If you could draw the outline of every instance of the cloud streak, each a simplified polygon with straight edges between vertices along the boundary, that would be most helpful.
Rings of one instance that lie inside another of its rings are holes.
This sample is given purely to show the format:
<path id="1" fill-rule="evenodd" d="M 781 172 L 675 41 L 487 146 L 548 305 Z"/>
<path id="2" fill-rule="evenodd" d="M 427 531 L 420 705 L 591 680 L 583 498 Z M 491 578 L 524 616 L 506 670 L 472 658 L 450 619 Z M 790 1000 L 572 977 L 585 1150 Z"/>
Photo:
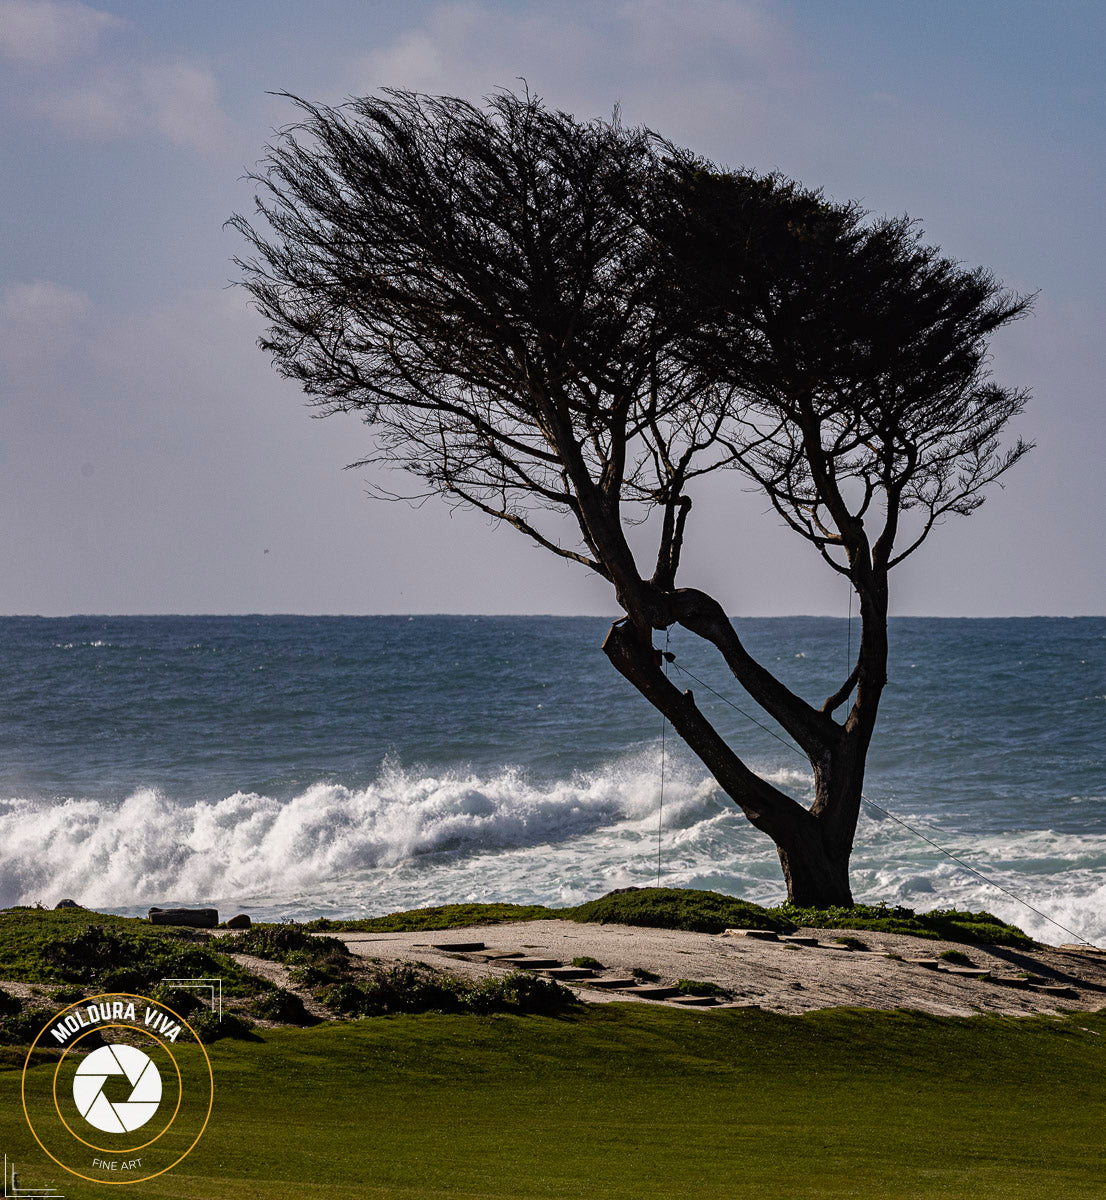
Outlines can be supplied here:
<path id="1" fill-rule="evenodd" d="M 0 0 L 0 56 L 11 62 L 34 68 L 52 67 L 96 53 L 102 35 L 108 30 L 125 28 L 128 23 L 113 15 L 97 10 L 80 3 L 57 0 Z"/>
<path id="2" fill-rule="evenodd" d="M 230 144 L 229 124 L 222 109 L 217 79 L 209 69 L 184 59 L 168 60 L 133 54 L 133 47 L 104 48 L 102 35 L 108 30 L 129 30 L 127 21 L 78 3 L 62 3 L 55 0 L 0 0 L 0 54 L 25 69 L 18 85 L 8 84 L 7 108 L 18 115 L 43 120 L 70 138 L 96 141 L 156 135 L 174 145 L 204 152 L 220 152 Z"/>

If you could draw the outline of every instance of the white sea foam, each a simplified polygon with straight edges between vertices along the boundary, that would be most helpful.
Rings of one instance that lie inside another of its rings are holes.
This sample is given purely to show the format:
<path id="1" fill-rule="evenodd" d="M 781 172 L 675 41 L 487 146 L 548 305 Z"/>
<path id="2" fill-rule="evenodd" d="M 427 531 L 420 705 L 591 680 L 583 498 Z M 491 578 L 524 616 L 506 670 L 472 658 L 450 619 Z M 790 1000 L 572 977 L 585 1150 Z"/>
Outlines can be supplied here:
<path id="1" fill-rule="evenodd" d="M 113 808 L 84 798 L 53 802 L 14 799 L 0 805 L 0 904 L 25 903 L 71 895 L 92 906 L 131 906 L 158 899 L 196 900 L 206 896 L 292 895 L 307 887 L 358 872 L 490 851 L 500 852 L 576 839 L 605 827 L 624 823 L 631 832 L 657 810 L 660 779 L 654 754 L 614 763 L 603 771 L 541 786 L 510 768 L 485 778 L 469 773 L 426 775 L 387 763 L 375 783 L 362 791 L 322 782 L 287 800 L 240 792 L 215 801 L 179 804 L 155 789 L 138 789 Z M 670 765 L 665 783 L 665 810 L 671 825 L 693 824 L 716 812 L 720 804 L 708 782 Z"/>
<path id="2" fill-rule="evenodd" d="M 359 790 L 321 782 L 286 800 L 241 791 L 209 802 L 180 803 L 154 789 L 138 789 L 113 807 L 78 797 L 62 803 L 17 799 L 0 803 L 0 905 L 56 901 L 68 895 L 91 907 L 136 912 L 153 903 L 205 903 L 247 908 L 257 917 L 375 914 L 400 908 L 472 899 L 572 904 L 621 886 L 654 884 L 712 888 L 767 904 L 784 898 L 778 860 L 773 843 L 750 826 L 700 769 L 686 761 L 668 761 L 661 800 L 658 753 L 647 751 L 570 779 L 541 783 L 516 770 L 430 774 L 387 763 L 371 786 Z M 1106 838 L 1040 830 L 978 834 L 936 829 L 910 814 L 903 814 L 951 852 L 1061 925 L 1093 941 L 1106 941 Z M 937 907 L 986 908 L 1048 942 L 1072 940 L 1066 932 L 947 858 L 900 824 L 863 817 L 852 862 L 855 898 L 905 904 L 923 911 Z M 802 800 L 809 799 L 810 775 L 779 764 L 761 763 L 761 773 Z"/>

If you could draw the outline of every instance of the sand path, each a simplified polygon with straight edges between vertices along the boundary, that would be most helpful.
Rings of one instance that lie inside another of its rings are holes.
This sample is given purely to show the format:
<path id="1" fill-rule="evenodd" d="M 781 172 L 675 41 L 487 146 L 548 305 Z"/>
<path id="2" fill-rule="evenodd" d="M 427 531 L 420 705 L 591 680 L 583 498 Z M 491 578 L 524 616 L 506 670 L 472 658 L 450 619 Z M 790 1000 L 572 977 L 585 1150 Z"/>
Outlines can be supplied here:
<path id="1" fill-rule="evenodd" d="M 557 919 L 511 924 L 484 925 L 430 933 L 338 933 L 354 954 L 382 964 L 414 960 L 471 979 L 515 969 L 510 959 L 484 959 L 484 952 L 511 953 L 568 964 L 583 956 L 597 959 L 605 969 L 578 980 L 563 979 L 585 1000 L 677 1003 L 670 998 L 653 999 L 600 989 L 594 981 L 628 977 L 634 968 L 645 968 L 667 986 L 684 979 L 714 983 L 731 994 L 731 1004 L 754 1005 L 773 1012 L 796 1014 L 829 1007 L 852 1006 L 876 1009 L 908 1008 L 941 1015 L 1008 1014 L 1097 1010 L 1106 1006 L 1106 955 L 1045 946 L 1026 951 L 1000 947 L 977 947 L 898 935 L 844 930 L 801 930 L 818 945 L 612 925 L 585 925 Z M 931 960 L 947 949 L 960 952 L 990 976 L 981 980 L 956 973 L 943 961 L 939 969 L 905 961 L 924 956 Z M 1008 980 L 1024 972 L 1071 990 L 1066 994 L 1045 992 Z M 834 939 L 850 936 L 865 942 L 867 952 L 834 945 Z M 441 948 L 482 942 L 483 951 Z"/>

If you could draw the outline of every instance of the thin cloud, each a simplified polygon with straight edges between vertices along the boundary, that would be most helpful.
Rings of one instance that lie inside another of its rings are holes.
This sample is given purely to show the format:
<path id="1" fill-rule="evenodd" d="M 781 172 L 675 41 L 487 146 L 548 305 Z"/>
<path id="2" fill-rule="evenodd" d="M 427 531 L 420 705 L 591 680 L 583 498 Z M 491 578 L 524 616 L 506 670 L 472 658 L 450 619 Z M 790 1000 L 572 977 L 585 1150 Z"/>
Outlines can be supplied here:
<path id="1" fill-rule="evenodd" d="M 108 70 L 99 70 L 79 83 L 57 86 L 32 96 L 32 109 L 61 131 L 76 138 L 92 140 L 107 139 L 130 135 L 138 126 L 139 107 L 126 80 Z"/>
<path id="2" fill-rule="evenodd" d="M 104 30 L 129 27 L 127 22 L 84 5 L 53 0 L 0 0 L 0 55 L 34 70 L 25 76 L 13 76 L 4 90 L 8 112 L 22 118 L 43 120 L 66 135 L 83 140 L 103 140 L 136 137 L 152 133 L 178 146 L 210 152 L 225 150 L 230 143 L 229 124 L 221 105 L 218 82 L 210 70 L 184 59 L 170 60 L 133 53 L 133 46 L 101 46 Z"/>
<path id="3" fill-rule="evenodd" d="M 140 77 L 140 90 L 150 115 L 149 119 L 155 128 L 175 144 L 202 150 L 222 149 L 228 142 L 227 123 L 219 104 L 218 85 L 211 72 L 183 62 L 143 67 Z"/>
<path id="4" fill-rule="evenodd" d="M 109 29 L 125 27 L 127 23 L 114 15 L 97 10 L 80 3 L 57 0 L 0 0 L 0 57 L 30 67 L 53 67 L 96 52 L 102 34 Z"/>
<path id="5" fill-rule="evenodd" d="M 0 295 L 0 315 L 6 323 L 23 322 L 30 324 L 47 324 L 53 327 L 70 322 L 84 315 L 90 307 L 90 301 L 86 295 L 73 289 L 48 281 L 39 280 L 26 283 L 17 283 L 7 286 Z"/>
<path id="6" fill-rule="evenodd" d="M 42 381 L 62 358 L 71 351 L 80 339 L 83 323 L 92 307 L 89 297 L 82 292 L 51 281 L 38 280 L 11 284 L 0 292 L 0 365 L 12 375 L 26 381 Z"/>
<path id="7" fill-rule="evenodd" d="M 628 0 L 609 6 L 576 5 L 507 8 L 459 0 L 435 5 L 391 41 L 353 59 L 348 90 L 361 94 L 389 86 L 438 93 L 452 93 L 475 101 L 499 87 L 517 88 L 520 75 L 549 103 L 584 116 L 607 116 L 618 101 L 628 122 L 648 124 L 679 140 L 690 140 L 698 149 L 732 161 L 736 137 L 738 161 L 765 159 L 764 167 L 775 166 L 775 148 L 803 137 L 802 102 L 817 76 L 808 44 L 785 14 L 756 0 L 694 0 L 676 7 L 658 0 Z"/>
<path id="8" fill-rule="evenodd" d="M 153 133 L 178 146 L 209 152 L 223 151 L 229 144 L 229 123 L 221 107 L 217 79 L 209 70 L 184 62 L 132 64 L 105 64 L 73 81 L 59 81 L 52 87 L 35 92 L 23 103 L 59 130 L 72 137 L 91 140 L 115 139 Z"/>
<path id="9" fill-rule="evenodd" d="M 676 8 L 656 0 L 630 0 L 609 9 L 570 5 L 555 10 L 523 8 L 511 11 L 461 0 L 433 6 L 418 25 L 358 59 L 357 69 L 363 87 L 399 86 L 416 90 L 469 92 L 514 82 L 522 67 L 538 71 L 559 85 L 595 87 L 596 82 L 640 78 L 642 91 L 654 95 L 687 84 L 686 68 L 694 63 L 697 74 L 720 74 L 734 82 L 757 80 L 792 85 L 803 72 L 804 57 L 791 26 L 776 13 L 754 0 L 696 0 Z"/>

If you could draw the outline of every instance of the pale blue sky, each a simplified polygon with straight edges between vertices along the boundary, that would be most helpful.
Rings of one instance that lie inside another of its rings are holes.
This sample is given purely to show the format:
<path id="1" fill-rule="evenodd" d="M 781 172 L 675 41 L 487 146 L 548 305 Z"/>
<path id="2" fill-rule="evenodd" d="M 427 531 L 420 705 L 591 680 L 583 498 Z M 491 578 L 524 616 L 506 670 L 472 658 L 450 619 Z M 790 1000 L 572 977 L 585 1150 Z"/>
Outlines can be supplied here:
<path id="1" fill-rule="evenodd" d="M 1005 332 L 993 347 L 995 375 L 1036 393 L 1018 431 L 1040 444 L 976 516 L 945 525 L 893 581 L 893 611 L 935 615 L 1106 614 L 1106 538 L 1102 533 L 1104 245 L 1100 227 L 1106 181 L 1102 60 L 1106 6 L 1098 3 L 837 0 L 580 3 L 355 3 L 350 0 L 106 0 L 98 4 L 0 0 L 0 612 L 612 612 L 606 585 L 476 517 L 430 502 L 418 511 L 365 498 L 365 475 L 340 469 L 369 450 L 369 433 L 353 418 L 310 421 L 297 389 L 274 376 L 254 342 L 260 327 L 240 291 L 227 288 L 238 240 L 222 224 L 252 196 L 242 177 L 291 108 L 267 92 L 286 90 L 329 102 L 389 85 L 477 97 L 524 75 L 535 93 L 580 116 L 608 115 L 617 101 L 627 122 L 644 123 L 727 164 L 782 171 L 881 213 L 910 212 L 951 257 L 990 268 L 1015 289 L 1041 291 L 1035 316 Z M 733 481 L 697 506 L 683 582 L 713 589 L 733 614 L 845 613 L 844 585 Z"/>

